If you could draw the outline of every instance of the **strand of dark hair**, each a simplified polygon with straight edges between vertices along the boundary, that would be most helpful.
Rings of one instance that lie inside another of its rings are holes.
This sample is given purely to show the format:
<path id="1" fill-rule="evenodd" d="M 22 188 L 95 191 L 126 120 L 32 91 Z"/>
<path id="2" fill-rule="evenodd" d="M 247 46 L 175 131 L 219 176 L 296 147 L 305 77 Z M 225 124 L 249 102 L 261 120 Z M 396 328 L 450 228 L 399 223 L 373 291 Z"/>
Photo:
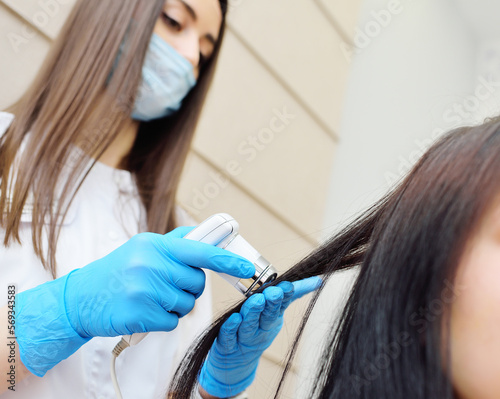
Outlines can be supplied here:
<path id="1" fill-rule="evenodd" d="M 339 321 L 333 324 L 324 346 L 315 380 L 311 388 L 310 398 L 374 398 L 389 397 L 393 399 L 454 399 L 449 350 L 446 343 L 449 335 L 449 313 L 444 310 L 428 319 L 418 317 L 421 309 L 430 309 L 430 304 L 441 298 L 445 289 L 452 289 L 457 266 L 468 239 L 499 191 L 500 171 L 500 121 L 491 121 L 481 126 L 457 129 L 439 140 L 421 159 L 405 179 L 390 193 L 328 242 L 280 276 L 272 285 L 285 281 L 295 281 L 320 274 L 326 282 L 337 271 L 358 267 L 359 272 Z M 230 315 L 241 308 L 241 301 L 220 317 L 192 346 L 178 368 L 169 389 L 169 398 L 189 398 L 196 387 L 198 374 L 221 326 Z M 283 375 L 275 393 L 278 398 L 310 315 L 322 291 L 313 295 L 286 359 Z"/>

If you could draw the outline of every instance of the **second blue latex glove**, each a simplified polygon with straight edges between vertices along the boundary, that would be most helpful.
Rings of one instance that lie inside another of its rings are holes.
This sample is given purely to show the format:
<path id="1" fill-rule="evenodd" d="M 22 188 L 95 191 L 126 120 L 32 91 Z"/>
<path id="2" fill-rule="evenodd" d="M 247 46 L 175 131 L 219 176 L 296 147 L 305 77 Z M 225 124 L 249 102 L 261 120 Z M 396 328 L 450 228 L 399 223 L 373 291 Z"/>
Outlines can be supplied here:
<path id="1" fill-rule="evenodd" d="M 243 304 L 239 313 L 232 314 L 222 326 L 217 337 L 202 368 L 199 378 L 199 384 L 206 392 L 215 397 L 224 398 L 234 396 L 243 391 L 253 382 L 259 361 L 262 354 L 272 343 L 282 328 L 284 311 L 293 301 L 319 288 L 323 282 L 320 277 L 312 277 L 294 283 L 282 282 L 275 286 L 266 288 L 262 293 L 253 295 Z"/>
<path id="2" fill-rule="evenodd" d="M 192 228 L 179 228 L 165 235 L 146 233 L 137 235 L 107 256 L 57 279 L 16 295 L 16 333 L 22 363 L 35 375 L 42 376 L 52 367 L 75 352 L 79 347 L 95 336 L 108 337 L 155 331 L 169 331 L 175 329 L 179 318 L 193 310 L 196 299 L 202 294 L 205 284 L 205 275 L 201 267 L 247 279 L 254 274 L 255 268 L 249 261 L 228 251 L 206 244 L 182 238 Z"/>

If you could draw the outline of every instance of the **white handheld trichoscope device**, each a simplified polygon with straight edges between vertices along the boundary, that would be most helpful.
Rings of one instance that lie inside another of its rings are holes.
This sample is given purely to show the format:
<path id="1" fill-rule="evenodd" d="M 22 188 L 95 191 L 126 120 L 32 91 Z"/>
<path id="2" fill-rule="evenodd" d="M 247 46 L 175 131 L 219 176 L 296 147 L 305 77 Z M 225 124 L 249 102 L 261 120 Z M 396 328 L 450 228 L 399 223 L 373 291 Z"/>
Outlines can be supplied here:
<path id="1" fill-rule="evenodd" d="M 257 289 L 263 285 L 273 281 L 277 276 L 277 272 L 270 262 L 268 261 L 240 235 L 238 234 L 239 228 L 237 221 L 228 214 L 220 213 L 212 216 L 207 219 L 185 236 L 184 238 L 198 241 L 213 245 L 227 250 L 245 258 L 254 264 L 256 270 L 254 276 L 248 279 L 241 279 L 222 273 L 217 273 L 243 294 L 248 297 Z"/>
<path id="2" fill-rule="evenodd" d="M 222 273 L 217 273 L 222 277 L 240 292 L 247 297 L 252 295 L 255 291 L 263 285 L 271 282 L 277 278 L 277 272 L 271 263 L 267 260 L 239 234 L 239 224 L 234 218 L 227 214 L 223 213 L 219 213 L 211 216 L 204 221 L 185 236 L 184 238 L 210 244 L 227 250 L 245 258 L 254 264 L 255 268 L 255 272 L 254 276 L 248 279 L 242 279 Z M 114 363 L 116 358 L 126 347 L 134 345 L 140 342 L 148 333 L 137 333 L 132 335 L 124 336 L 114 349 L 112 359 L 112 377 L 118 399 L 122 397 L 116 380 L 116 376 L 114 370 Z"/>

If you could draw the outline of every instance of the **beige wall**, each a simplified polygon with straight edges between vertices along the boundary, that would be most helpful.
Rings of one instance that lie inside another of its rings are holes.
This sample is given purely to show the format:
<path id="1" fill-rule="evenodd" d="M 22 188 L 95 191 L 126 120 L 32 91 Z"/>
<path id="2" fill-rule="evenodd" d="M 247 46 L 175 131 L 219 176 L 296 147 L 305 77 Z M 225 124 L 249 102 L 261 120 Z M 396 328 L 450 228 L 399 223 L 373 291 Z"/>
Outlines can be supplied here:
<path id="1" fill-rule="evenodd" d="M 180 202 L 198 222 L 216 212 L 230 212 L 240 223 L 242 235 L 283 271 L 315 247 L 321 236 L 330 171 L 337 144 L 342 100 L 349 67 L 341 48 L 353 33 L 359 0 L 232 0 L 229 26 L 213 88 L 206 106 L 185 172 L 179 195 Z M 30 83 L 75 0 L 0 0 L 0 49 L 3 58 L 0 68 L 3 84 L 0 93 L 0 110 L 17 99 Z M 268 352 L 252 389 L 254 398 L 266 398 L 273 376 L 277 375 L 290 332 L 300 317 L 298 306 L 289 311 L 286 330 Z M 216 276 L 214 284 L 216 311 L 223 309 L 239 295 Z M 291 389 L 287 397 L 293 397 Z"/>

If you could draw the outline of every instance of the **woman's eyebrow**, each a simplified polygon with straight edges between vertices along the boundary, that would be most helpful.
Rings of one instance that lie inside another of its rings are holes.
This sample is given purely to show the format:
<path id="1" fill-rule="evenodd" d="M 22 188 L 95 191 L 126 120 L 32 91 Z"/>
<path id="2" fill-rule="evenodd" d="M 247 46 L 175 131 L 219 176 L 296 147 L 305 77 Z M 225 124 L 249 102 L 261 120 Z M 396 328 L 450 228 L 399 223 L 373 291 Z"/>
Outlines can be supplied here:
<path id="1" fill-rule="evenodd" d="M 189 14 L 190 14 L 194 21 L 197 21 L 197 15 L 193 8 L 187 3 L 183 0 L 178 0 L 184 7 Z"/>
<path id="2" fill-rule="evenodd" d="M 189 14 L 190 14 L 194 21 L 197 21 L 197 15 L 193 8 L 187 3 L 183 0 L 178 0 L 184 7 Z M 215 46 L 216 41 L 213 35 L 209 33 L 204 36 L 206 38 Z"/>

